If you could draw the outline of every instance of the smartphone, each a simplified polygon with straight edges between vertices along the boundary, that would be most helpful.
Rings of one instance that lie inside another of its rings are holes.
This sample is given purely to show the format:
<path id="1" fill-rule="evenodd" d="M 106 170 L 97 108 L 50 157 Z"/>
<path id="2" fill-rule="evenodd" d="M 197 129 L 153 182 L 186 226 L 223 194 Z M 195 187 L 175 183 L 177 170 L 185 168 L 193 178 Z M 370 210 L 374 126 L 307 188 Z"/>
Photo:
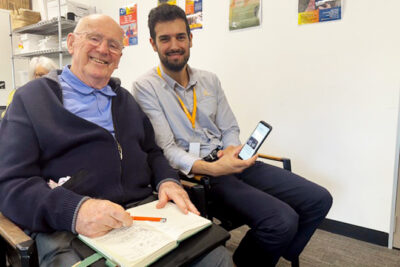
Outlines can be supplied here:
<path id="1" fill-rule="evenodd" d="M 260 121 L 251 135 L 248 139 L 246 143 L 242 148 L 238 155 L 240 159 L 246 160 L 254 156 L 264 141 L 271 131 L 272 130 L 272 126 L 271 126 L 267 123 L 263 121 Z"/>

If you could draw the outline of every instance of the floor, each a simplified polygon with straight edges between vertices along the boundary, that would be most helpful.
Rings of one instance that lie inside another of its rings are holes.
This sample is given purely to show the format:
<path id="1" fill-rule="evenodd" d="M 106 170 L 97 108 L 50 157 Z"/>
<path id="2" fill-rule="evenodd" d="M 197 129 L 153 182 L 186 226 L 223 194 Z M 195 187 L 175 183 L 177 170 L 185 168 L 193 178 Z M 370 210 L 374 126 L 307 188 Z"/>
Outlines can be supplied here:
<path id="1" fill-rule="evenodd" d="M 331 233 L 321 230 L 317 230 L 303 252 L 300 257 L 300 267 L 312 267 L 335 266 L 342 267 L 363 266 L 372 266 L 381 267 L 385 266 L 390 267 L 400 267 L 400 250 L 394 249 L 389 249 L 386 247 L 380 246 Z M 227 243 L 227 248 L 232 254 L 233 252 L 248 229 L 247 225 L 231 231 L 231 238 Z M 284 267 L 291 266 L 289 261 L 282 259 L 278 262 L 277 267 Z"/>

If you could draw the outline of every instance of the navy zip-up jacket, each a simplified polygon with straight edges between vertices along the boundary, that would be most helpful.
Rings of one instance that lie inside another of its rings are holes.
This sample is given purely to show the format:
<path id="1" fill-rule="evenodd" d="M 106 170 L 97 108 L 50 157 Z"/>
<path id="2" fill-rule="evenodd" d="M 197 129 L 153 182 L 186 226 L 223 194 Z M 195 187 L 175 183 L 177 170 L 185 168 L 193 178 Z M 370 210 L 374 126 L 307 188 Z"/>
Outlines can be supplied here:
<path id="1" fill-rule="evenodd" d="M 9 107 L 0 125 L 0 212 L 25 229 L 38 232 L 49 232 L 57 230 L 64 230 L 75 232 L 75 223 L 77 212 L 83 200 L 89 197 L 106 199 L 119 204 L 123 204 L 143 199 L 151 194 L 154 189 L 165 179 L 171 179 L 179 183 L 177 172 L 170 167 L 161 150 L 155 143 L 153 129 L 149 120 L 127 90 L 121 87 L 118 79 L 111 79 L 109 84 L 118 96 L 112 97 L 112 114 L 115 131 L 115 138 L 105 129 L 73 114 L 63 107 L 62 98 L 62 91 L 58 82 L 57 72 L 52 72 L 46 77 L 34 80 L 17 90 L 12 103 Z M 51 189 L 47 183 L 50 179 L 57 182 L 59 178 L 68 176 L 73 177 L 62 186 Z"/>

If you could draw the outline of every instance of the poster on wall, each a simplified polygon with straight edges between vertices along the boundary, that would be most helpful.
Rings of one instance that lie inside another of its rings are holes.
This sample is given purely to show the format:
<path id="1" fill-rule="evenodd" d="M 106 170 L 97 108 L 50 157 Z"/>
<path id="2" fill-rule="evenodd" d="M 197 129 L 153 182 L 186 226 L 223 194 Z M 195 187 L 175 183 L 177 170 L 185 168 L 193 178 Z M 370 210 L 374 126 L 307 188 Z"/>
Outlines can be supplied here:
<path id="1" fill-rule="evenodd" d="M 230 0 L 229 17 L 229 30 L 235 30 L 240 29 L 257 26 L 261 25 L 261 15 L 262 7 L 261 9 L 262 1 L 260 0 Z"/>
<path id="2" fill-rule="evenodd" d="M 203 0 L 186 0 L 186 4 L 185 9 L 186 14 L 191 30 L 198 29 L 202 29 L 203 25 L 203 19 L 202 4 Z"/>
<path id="3" fill-rule="evenodd" d="M 176 2 L 178 1 L 174 0 L 158 0 L 158 6 L 162 4 L 167 3 L 171 5 L 176 5 Z"/>
<path id="4" fill-rule="evenodd" d="M 336 20 L 341 20 L 341 12 L 342 0 L 299 0 L 298 11 L 298 25 L 306 24 L 322 22 Z"/>
<path id="5" fill-rule="evenodd" d="M 137 4 L 134 4 L 120 9 L 119 16 L 120 14 L 120 25 L 124 31 L 124 35 L 123 42 L 124 46 L 138 45 L 137 19 Z"/>

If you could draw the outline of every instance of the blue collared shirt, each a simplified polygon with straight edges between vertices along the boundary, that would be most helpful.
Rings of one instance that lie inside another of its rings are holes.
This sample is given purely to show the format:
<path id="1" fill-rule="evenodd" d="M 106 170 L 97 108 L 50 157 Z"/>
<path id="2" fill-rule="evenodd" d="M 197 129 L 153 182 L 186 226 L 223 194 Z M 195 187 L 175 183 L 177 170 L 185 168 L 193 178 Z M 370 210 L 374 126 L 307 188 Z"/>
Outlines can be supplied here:
<path id="1" fill-rule="evenodd" d="M 114 136 L 114 129 L 111 110 L 112 101 L 112 97 L 116 95 L 109 85 L 106 86 L 100 89 L 96 89 L 89 86 L 84 83 L 76 76 L 71 72 L 68 66 L 65 66 L 60 76 L 58 76 L 62 90 L 63 96 L 63 104 L 66 109 L 77 116 L 96 124 L 106 129 Z"/>

